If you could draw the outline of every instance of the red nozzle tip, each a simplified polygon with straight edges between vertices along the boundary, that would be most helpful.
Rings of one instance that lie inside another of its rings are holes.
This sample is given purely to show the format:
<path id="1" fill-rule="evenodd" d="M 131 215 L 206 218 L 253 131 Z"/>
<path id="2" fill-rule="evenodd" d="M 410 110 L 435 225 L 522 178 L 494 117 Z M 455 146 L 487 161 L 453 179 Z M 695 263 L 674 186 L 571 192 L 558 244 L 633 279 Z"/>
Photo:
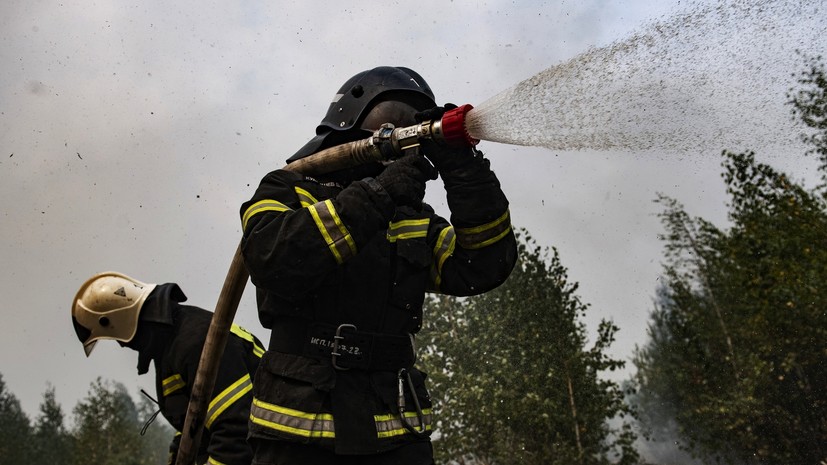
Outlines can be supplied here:
<path id="1" fill-rule="evenodd" d="M 463 147 L 468 147 L 477 145 L 480 141 L 470 136 L 465 126 L 466 114 L 474 107 L 469 104 L 465 104 L 454 109 L 446 111 L 441 119 L 443 136 L 446 143 L 449 146 L 458 148 Z"/>

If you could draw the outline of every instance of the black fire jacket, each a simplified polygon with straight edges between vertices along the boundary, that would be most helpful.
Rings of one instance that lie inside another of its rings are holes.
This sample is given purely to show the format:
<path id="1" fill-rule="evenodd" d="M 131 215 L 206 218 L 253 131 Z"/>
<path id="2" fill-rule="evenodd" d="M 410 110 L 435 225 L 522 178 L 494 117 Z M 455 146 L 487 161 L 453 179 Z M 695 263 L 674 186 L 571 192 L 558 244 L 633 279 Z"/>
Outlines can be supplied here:
<path id="1" fill-rule="evenodd" d="M 252 458 L 252 451 L 247 441 L 247 427 L 252 399 L 252 382 L 264 350 L 260 341 L 253 335 L 237 325 L 233 325 L 220 365 L 205 421 L 205 426 L 200 443 L 200 460 L 214 465 L 250 465 Z M 161 413 L 178 432 L 183 429 L 193 383 L 212 316 L 211 312 L 193 306 L 181 305 L 176 300 L 151 298 L 144 305 L 141 313 L 153 311 L 149 306 L 167 305 L 167 310 L 156 313 L 172 315 L 173 330 L 160 343 L 164 346 L 160 356 L 153 357 L 156 373 L 156 386 Z M 170 450 L 170 464 L 175 462 L 180 432 L 173 440 Z"/>
<path id="2" fill-rule="evenodd" d="M 249 433 L 253 440 L 287 440 L 329 448 L 340 454 L 371 454 L 389 450 L 411 441 L 427 441 L 431 430 L 430 401 L 424 382 L 426 375 L 415 368 L 413 335 L 421 328 L 423 299 L 427 291 L 459 296 L 479 294 L 498 286 L 507 278 L 516 261 L 516 242 L 511 226 L 507 200 L 487 162 L 479 152 L 471 164 L 453 172 L 441 173 L 451 214 L 451 224 L 423 203 L 421 211 L 396 206 L 377 181 L 367 178 L 343 186 L 321 182 L 291 171 L 279 170 L 266 174 L 252 199 L 241 206 L 243 230 L 242 251 L 252 282 L 256 285 L 260 320 L 265 327 L 272 329 L 271 340 L 255 382 Z M 400 383 L 405 396 L 403 402 L 398 398 Z"/>

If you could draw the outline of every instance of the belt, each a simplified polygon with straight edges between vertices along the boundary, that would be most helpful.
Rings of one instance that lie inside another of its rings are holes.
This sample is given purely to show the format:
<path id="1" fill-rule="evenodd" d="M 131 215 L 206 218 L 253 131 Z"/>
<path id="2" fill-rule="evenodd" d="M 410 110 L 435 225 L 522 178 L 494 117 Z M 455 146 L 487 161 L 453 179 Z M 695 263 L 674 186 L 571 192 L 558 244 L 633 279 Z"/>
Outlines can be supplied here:
<path id="1" fill-rule="evenodd" d="M 273 323 L 269 350 L 305 356 L 328 361 L 338 370 L 359 369 L 369 371 L 397 371 L 403 368 L 408 369 L 412 367 L 415 361 L 415 348 L 413 335 L 393 335 L 362 331 L 352 324 L 333 325 L 292 318 L 279 318 Z"/>

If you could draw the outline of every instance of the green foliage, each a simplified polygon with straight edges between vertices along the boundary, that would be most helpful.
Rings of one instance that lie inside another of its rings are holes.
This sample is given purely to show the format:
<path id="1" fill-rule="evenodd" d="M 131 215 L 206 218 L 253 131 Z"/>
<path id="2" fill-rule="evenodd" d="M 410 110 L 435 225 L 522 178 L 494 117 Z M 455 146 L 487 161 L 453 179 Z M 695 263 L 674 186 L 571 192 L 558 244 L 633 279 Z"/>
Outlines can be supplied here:
<path id="1" fill-rule="evenodd" d="M 616 384 L 599 378 L 600 371 L 618 369 L 624 364 L 605 355 L 618 328 L 610 322 L 602 321 L 594 346 L 586 349 L 586 331 L 581 321 L 587 309 L 576 295 L 577 285 L 570 282 L 555 250 L 550 259 L 528 236 L 519 240 L 520 262 L 506 283 L 493 291 L 473 298 L 460 299 L 443 296 L 428 300 L 426 325 L 420 336 L 426 347 L 421 366 L 430 373 L 437 423 L 436 455 L 442 461 L 454 460 L 482 464 L 570 464 L 634 463 L 638 457 L 630 445 L 636 438 L 625 421 L 617 428 L 610 428 L 606 420 L 629 413 L 622 400 L 623 394 Z"/>
<path id="2" fill-rule="evenodd" d="M 806 69 L 799 73 L 797 80 L 799 87 L 788 91 L 787 95 L 792 107 L 793 118 L 803 122 L 811 131 L 802 135 L 803 140 L 813 147 L 808 153 L 817 155 L 821 163 L 823 178 L 827 175 L 827 74 L 821 56 L 815 57 L 805 57 Z"/>
<path id="3" fill-rule="evenodd" d="M 31 437 L 31 427 L 29 419 L 22 410 L 19 400 L 7 388 L 0 374 L 0 464 L 25 464 L 30 462 L 31 450 L 29 438 Z"/>
<path id="4" fill-rule="evenodd" d="M 34 452 L 34 463 L 56 465 L 68 465 L 70 461 L 70 454 L 72 446 L 72 438 L 67 431 L 64 422 L 64 415 L 62 409 L 56 400 L 54 387 L 49 387 L 44 394 L 39 410 L 40 411 L 35 423 L 32 440 Z"/>
<path id="5" fill-rule="evenodd" d="M 138 418 L 142 425 L 142 435 L 143 453 L 147 460 L 146 463 L 151 464 L 166 464 L 168 460 L 169 449 L 169 445 L 174 436 L 175 432 L 158 410 L 158 407 L 155 400 L 151 399 L 145 395 L 140 397 L 138 405 Z"/>
<path id="6" fill-rule="evenodd" d="M 666 255 L 664 278 L 651 319 L 648 344 L 637 351 L 635 360 L 642 416 L 656 435 L 664 425 L 676 424 L 684 447 L 711 461 L 778 464 L 811 464 L 827 460 L 827 337 L 827 294 L 823 289 L 827 273 L 827 185 L 810 191 L 769 166 L 756 162 L 753 154 L 724 153 L 723 174 L 730 200 L 730 229 L 725 231 L 700 218 L 691 218 L 676 200 L 660 195 Z M 820 161 L 823 181 L 827 175 L 827 80 L 820 57 L 806 59 L 806 69 L 798 75 L 799 88 L 788 91 L 793 114 L 812 131 L 802 137 Z"/>
<path id="7" fill-rule="evenodd" d="M 106 383 L 99 379 L 92 383 L 88 395 L 74 407 L 74 427 L 70 430 L 65 427 L 63 410 L 56 399 L 54 387 L 48 387 L 43 396 L 38 415 L 33 426 L 23 411 L 17 398 L 7 390 L 0 373 L 0 464 L 99 465 L 162 465 L 167 463 L 168 446 L 174 432 L 164 420 L 156 421 L 142 432 L 143 423 L 158 409 L 155 404 L 144 398 L 136 405 L 121 384 Z"/>
<path id="8" fill-rule="evenodd" d="M 641 409 L 650 426 L 657 427 L 666 418 L 675 418 L 685 447 L 705 458 L 728 462 L 783 464 L 816 463 L 827 458 L 827 345 L 827 296 L 822 287 L 827 278 L 827 206 L 823 198 L 790 181 L 784 174 L 755 161 L 753 154 L 724 153 L 724 177 L 730 197 L 730 230 L 724 231 L 699 218 L 691 218 L 677 201 L 663 196 L 657 200 L 665 207 L 661 217 L 665 228 L 666 260 L 664 278 L 649 327 L 649 342 L 636 353 Z"/>
<path id="9" fill-rule="evenodd" d="M 148 441 L 153 438 L 140 435 L 142 423 L 138 413 L 138 409 L 122 384 L 110 384 L 98 379 L 91 386 L 89 395 L 75 406 L 74 413 L 76 427 L 74 432 L 75 450 L 73 457 L 73 463 L 81 465 L 90 463 L 120 465 L 145 465 L 165 463 L 166 448 Z"/>

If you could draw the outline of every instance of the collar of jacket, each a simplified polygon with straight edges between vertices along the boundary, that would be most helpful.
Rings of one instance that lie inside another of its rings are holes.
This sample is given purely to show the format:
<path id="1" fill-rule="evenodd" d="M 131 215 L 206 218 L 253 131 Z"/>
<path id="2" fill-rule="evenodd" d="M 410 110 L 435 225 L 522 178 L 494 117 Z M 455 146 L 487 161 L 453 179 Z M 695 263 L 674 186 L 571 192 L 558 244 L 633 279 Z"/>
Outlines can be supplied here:
<path id="1" fill-rule="evenodd" d="M 168 341 L 172 337 L 180 303 L 188 299 L 178 285 L 173 283 L 158 285 L 147 298 L 142 307 L 139 319 L 139 329 L 136 335 L 133 348 L 139 352 L 137 369 L 140 375 L 148 372 L 150 362 L 156 359 L 156 363 L 163 353 Z"/>

